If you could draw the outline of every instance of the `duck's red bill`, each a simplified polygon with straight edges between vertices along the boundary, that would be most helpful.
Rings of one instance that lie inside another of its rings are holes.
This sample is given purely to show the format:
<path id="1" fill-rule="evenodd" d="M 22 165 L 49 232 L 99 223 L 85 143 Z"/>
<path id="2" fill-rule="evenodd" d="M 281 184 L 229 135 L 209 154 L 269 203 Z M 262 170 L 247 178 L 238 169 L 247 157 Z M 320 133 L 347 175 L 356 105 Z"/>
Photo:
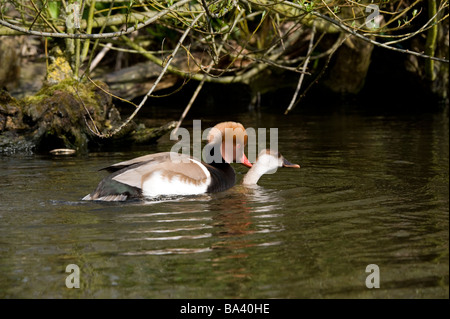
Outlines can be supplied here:
<path id="1" fill-rule="evenodd" d="M 244 153 L 240 161 L 240 163 L 245 166 L 251 168 L 252 166 L 252 165 Z"/>

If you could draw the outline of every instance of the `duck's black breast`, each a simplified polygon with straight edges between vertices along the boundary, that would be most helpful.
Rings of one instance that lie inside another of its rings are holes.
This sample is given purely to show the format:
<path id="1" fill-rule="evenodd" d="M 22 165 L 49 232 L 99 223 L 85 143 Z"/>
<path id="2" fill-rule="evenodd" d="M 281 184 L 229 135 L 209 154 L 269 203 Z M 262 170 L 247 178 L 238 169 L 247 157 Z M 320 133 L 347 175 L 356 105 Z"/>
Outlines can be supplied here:
<path id="1" fill-rule="evenodd" d="M 234 169 L 232 168 L 230 164 L 226 163 L 212 163 L 210 164 L 204 164 L 206 168 L 207 168 L 211 175 L 211 182 L 207 189 L 207 193 L 220 192 L 226 190 L 234 186 L 236 182 L 236 178 Z"/>

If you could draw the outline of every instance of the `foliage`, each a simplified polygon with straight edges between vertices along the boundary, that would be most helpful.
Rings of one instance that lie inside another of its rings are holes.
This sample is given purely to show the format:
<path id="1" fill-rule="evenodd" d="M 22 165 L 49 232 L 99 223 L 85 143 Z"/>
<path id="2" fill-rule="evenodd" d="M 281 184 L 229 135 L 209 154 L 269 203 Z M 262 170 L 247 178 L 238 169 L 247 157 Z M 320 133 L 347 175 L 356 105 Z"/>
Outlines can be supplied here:
<path id="1" fill-rule="evenodd" d="M 427 63 L 427 72 L 433 77 L 433 61 L 448 63 L 448 57 L 437 57 L 435 53 L 436 27 L 448 18 L 448 1 L 432 0 L 434 11 L 421 0 L 387 1 L 383 0 L 163 0 L 0 0 L 0 35 L 30 34 L 44 37 L 47 44 L 48 39 L 63 39 L 66 54 L 76 80 L 86 78 L 96 65 L 100 53 L 106 42 L 109 50 L 118 50 L 139 54 L 163 67 L 158 82 L 167 71 L 186 78 L 200 81 L 199 89 L 205 81 L 222 83 L 239 82 L 248 83 L 267 67 L 299 73 L 301 83 L 305 75 L 310 75 L 313 70 L 308 63 L 322 58 L 323 64 L 311 63 L 325 67 L 333 54 L 351 35 L 374 45 L 419 57 Z M 404 48 L 409 39 L 427 36 L 427 50 L 416 51 Z M 186 69 L 172 65 L 172 60 L 177 54 L 185 57 L 190 67 Z M 157 82 L 137 108 L 137 111 L 153 91 Z"/>

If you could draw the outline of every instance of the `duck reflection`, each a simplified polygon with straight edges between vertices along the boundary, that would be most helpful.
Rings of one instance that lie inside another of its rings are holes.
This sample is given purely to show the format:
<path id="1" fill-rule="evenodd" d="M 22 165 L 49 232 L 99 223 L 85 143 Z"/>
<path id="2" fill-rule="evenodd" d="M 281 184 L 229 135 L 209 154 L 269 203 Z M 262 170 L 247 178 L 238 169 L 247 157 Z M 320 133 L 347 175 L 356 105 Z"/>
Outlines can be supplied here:
<path id="1" fill-rule="evenodd" d="M 253 184 L 251 187 L 236 186 L 234 189 L 221 198 L 216 197 L 216 199 L 209 209 L 217 213 L 213 217 L 215 227 L 221 230 L 216 234 L 222 237 L 229 237 L 253 234 L 261 231 L 257 229 L 266 226 L 257 222 L 257 219 L 263 217 L 261 213 L 273 211 L 279 209 L 278 198 L 275 192 L 263 188 Z M 274 214 L 278 216 L 281 214 Z"/>
<path id="2" fill-rule="evenodd" d="M 214 215 L 212 224 L 213 228 L 212 233 L 215 240 L 211 247 L 215 256 L 212 260 L 212 264 L 219 279 L 223 277 L 248 278 L 252 276 L 252 272 L 251 267 L 247 265 L 250 261 L 253 254 L 257 254 L 257 249 L 251 249 L 253 248 L 280 244 L 280 241 L 269 241 L 266 233 L 284 230 L 283 225 L 278 225 L 272 219 L 283 214 L 266 214 L 280 207 L 275 204 L 280 201 L 275 192 L 256 185 L 249 187 L 238 186 L 221 196 L 217 195 L 210 208 L 211 211 L 218 212 Z M 261 236 L 262 232 L 266 235 Z"/>
<path id="3" fill-rule="evenodd" d="M 135 203 L 137 208 L 148 207 L 155 207 L 158 211 L 143 211 L 121 215 L 122 222 L 131 223 L 135 226 L 127 231 L 127 236 L 122 241 L 139 243 L 140 248 L 137 252 L 135 244 L 123 255 L 160 255 L 217 252 L 212 259 L 215 262 L 232 258 L 245 258 L 251 254 L 249 247 L 274 245 L 280 242 L 269 242 L 267 234 L 285 229 L 275 220 L 283 214 L 272 213 L 280 210 L 280 199 L 275 191 L 254 185 L 249 187 L 237 186 L 230 190 L 219 194 L 189 197 L 168 202 L 150 202 L 142 204 Z"/>

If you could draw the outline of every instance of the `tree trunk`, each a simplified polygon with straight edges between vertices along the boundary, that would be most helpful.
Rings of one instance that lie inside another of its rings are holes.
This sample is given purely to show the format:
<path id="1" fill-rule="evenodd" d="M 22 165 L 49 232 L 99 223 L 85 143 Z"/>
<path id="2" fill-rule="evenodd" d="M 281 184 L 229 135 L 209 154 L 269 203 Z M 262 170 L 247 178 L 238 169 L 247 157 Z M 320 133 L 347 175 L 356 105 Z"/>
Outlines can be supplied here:
<path id="1" fill-rule="evenodd" d="M 334 61 L 330 67 L 329 72 L 323 82 L 324 86 L 336 93 L 343 94 L 358 94 L 363 87 L 371 60 L 371 54 L 374 46 L 367 42 L 350 36 L 345 42 L 344 45 L 339 48 L 334 57 Z"/>

